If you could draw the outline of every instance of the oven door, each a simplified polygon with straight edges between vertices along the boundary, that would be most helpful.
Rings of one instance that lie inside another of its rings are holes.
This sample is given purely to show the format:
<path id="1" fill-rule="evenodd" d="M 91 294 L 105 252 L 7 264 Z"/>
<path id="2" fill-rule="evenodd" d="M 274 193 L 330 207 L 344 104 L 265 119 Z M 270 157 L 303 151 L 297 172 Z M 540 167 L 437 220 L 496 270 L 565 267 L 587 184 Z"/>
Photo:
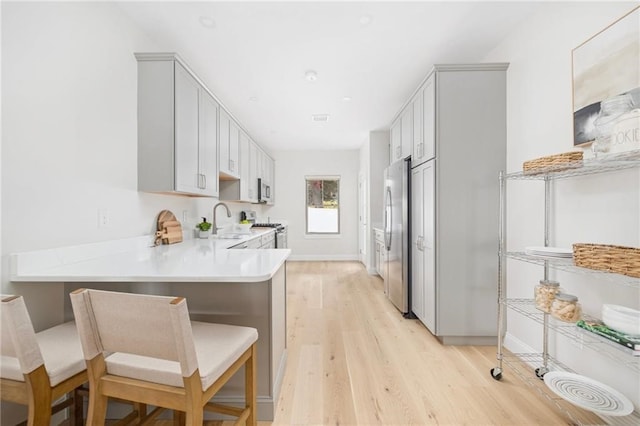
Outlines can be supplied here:
<path id="1" fill-rule="evenodd" d="M 287 234 L 286 230 L 282 230 L 284 231 L 280 231 L 276 232 L 276 248 L 279 249 L 283 249 L 287 248 Z"/>

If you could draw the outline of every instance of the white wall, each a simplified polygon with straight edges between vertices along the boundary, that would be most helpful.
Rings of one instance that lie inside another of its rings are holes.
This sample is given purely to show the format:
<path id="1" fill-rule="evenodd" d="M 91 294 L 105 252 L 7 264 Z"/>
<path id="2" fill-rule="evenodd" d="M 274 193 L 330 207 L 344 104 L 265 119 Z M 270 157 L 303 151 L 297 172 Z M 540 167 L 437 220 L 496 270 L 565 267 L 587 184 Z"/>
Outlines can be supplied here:
<path id="1" fill-rule="evenodd" d="M 371 274 L 375 273 L 374 265 L 375 245 L 373 232 L 373 228 L 383 228 L 384 178 L 383 174 L 384 170 L 389 164 L 389 131 L 373 131 L 369 133 L 368 138 L 363 144 L 360 150 L 360 172 L 366 181 L 366 187 L 368 203 L 365 214 L 367 218 L 367 230 L 365 243 L 366 247 L 366 253 L 364 263 L 366 268 Z"/>
<path id="2" fill-rule="evenodd" d="M 358 194 L 357 190 L 359 162 L 358 150 L 325 151 L 277 151 L 272 154 L 276 162 L 275 183 L 275 206 L 263 208 L 264 215 L 279 220 L 286 220 L 288 224 L 288 243 L 292 253 L 291 260 L 358 260 Z M 340 235 L 305 235 L 305 213 L 306 201 L 305 176 L 322 175 L 340 176 Z"/>
<path id="3" fill-rule="evenodd" d="M 572 50 L 633 8 L 635 4 L 611 3 L 570 2 L 547 4 L 547 10 L 525 21 L 484 59 L 491 62 L 511 62 L 508 72 L 508 125 L 507 170 L 512 171 L 521 170 L 523 161 L 546 155 L 573 150 L 572 115 L 572 85 L 571 54 Z M 573 242 L 590 242 L 640 246 L 640 173 L 634 170 L 559 181 L 555 184 L 551 244 L 569 248 Z M 543 182 L 516 181 L 508 183 L 508 250 L 523 250 L 525 246 L 543 245 Z M 609 384 L 625 394 L 640 408 L 640 374 L 608 359 L 588 348 L 576 348 L 561 337 L 551 337 L 552 353 L 578 372 Z M 599 317 L 602 303 L 616 303 L 640 309 L 640 290 L 580 275 L 552 271 L 551 278 L 557 279 L 566 291 L 579 297 L 587 314 Z M 542 277 L 542 268 L 509 260 L 507 267 L 508 297 L 532 297 L 533 287 Z M 508 331 L 512 350 L 523 344 L 541 351 L 542 334 L 538 326 L 514 313 L 508 316 Z"/>

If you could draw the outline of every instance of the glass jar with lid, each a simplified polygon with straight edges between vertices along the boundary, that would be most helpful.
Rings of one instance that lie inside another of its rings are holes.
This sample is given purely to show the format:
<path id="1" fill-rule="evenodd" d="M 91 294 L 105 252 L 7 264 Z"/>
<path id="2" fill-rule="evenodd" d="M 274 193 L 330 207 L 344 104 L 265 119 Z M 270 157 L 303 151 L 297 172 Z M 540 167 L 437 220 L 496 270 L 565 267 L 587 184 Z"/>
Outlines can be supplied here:
<path id="1" fill-rule="evenodd" d="M 577 322 L 581 317 L 582 312 L 580 304 L 577 297 L 573 295 L 564 293 L 556 294 L 551 307 L 551 315 L 556 319 L 567 322 Z"/>
<path id="2" fill-rule="evenodd" d="M 600 111 L 594 122 L 596 129 L 596 139 L 592 146 L 592 150 L 595 154 L 608 152 L 610 149 L 613 129 L 619 117 L 633 109 L 633 99 L 630 94 L 624 94 L 600 101 Z"/>
<path id="3" fill-rule="evenodd" d="M 536 308 L 544 312 L 549 313 L 554 299 L 555 299 L 556 294 L 560 293 L 561 291 L 558 281 L 546 280 L 540 280 L 539 284 L 535 286 L 534 291 L 534 296 L 535 304 Z"/>

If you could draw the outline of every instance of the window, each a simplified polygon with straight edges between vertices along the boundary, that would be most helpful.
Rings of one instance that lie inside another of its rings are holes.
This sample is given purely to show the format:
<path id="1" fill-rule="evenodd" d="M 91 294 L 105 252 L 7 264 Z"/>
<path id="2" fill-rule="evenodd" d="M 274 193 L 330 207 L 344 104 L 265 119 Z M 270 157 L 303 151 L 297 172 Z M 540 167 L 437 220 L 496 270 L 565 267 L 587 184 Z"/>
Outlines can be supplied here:
<path id="1" fill-rule="evenodd" d="M 339 223 L 339 177 L 315 176 L 308 176 L 306 179 L 306 234 L 338 234 L 340 230 Z"/>

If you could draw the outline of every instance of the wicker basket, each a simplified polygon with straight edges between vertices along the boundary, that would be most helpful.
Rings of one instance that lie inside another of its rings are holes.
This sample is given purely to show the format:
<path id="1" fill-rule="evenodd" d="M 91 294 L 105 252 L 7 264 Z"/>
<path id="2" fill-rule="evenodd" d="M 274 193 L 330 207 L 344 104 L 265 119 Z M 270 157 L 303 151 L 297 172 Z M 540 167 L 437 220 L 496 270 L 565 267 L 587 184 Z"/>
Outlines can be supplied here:
<path id="1" fill-rule="evenodd" d="M 582 167 L 583 155 L 583 151 L 573 151 L 539 158 L 532 160 L 525 161 L 523 164 L 523 171 L 527 174 L 534 174 L 552 171 L 557 171 L 572 168 Z"/>
<path id="2" fill-rule="evenodd" d="M 615 273 L 633 277 L 640 278 L 640 249 L 629 247 L 610 245 L 579 243 L 573 244 L 573 258 L 576 265 L 581 267 Z"/>

